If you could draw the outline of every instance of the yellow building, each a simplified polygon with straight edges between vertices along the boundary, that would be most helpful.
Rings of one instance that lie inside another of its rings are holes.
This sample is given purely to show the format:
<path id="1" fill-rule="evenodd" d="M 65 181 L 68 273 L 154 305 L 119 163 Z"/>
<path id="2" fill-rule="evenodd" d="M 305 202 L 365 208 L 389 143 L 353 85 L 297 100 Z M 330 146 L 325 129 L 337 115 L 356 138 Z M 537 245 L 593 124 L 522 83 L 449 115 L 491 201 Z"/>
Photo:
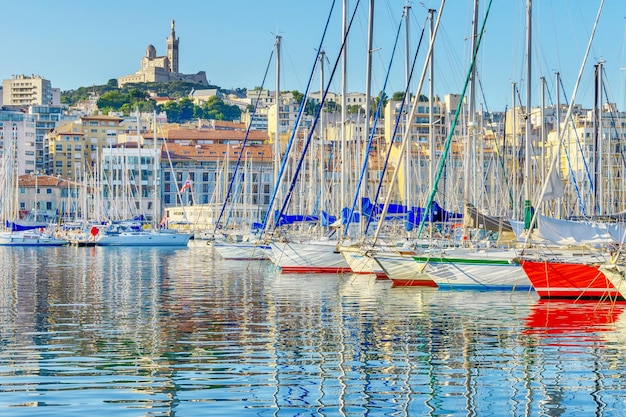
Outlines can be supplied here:
<path id="1" fill-rule="evenodd" d="M 117 145 L 118 135 L 124 132 L 124 128 L 121 124 L 122 118 L 111 116 L 98 115 L 94 116 L 84 116 L 77 121 L 55 128 L 48 136 L 50 158 L 49 167 L 54 174 L 65 178 L 79 180 L 91 174 L 98 164 L 103 148 Z"/>

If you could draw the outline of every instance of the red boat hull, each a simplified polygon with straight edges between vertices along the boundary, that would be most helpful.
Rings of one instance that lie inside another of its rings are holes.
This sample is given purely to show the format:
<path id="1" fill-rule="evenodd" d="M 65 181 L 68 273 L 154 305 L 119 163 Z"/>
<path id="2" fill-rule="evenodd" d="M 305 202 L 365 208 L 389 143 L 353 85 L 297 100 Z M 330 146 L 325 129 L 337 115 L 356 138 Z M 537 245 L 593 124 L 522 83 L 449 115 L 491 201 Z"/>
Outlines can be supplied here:
<path id="1" fill-rule="evenodd" d="M 622 298 L 617 290 L 600 270 L 599 266 L 576 263 L 549 261 L 542 261 L 520 260 L 520 264 L 527 275 L 539 297 L 544 298 Z"/>
<path id="2" fill-rule="evenodd" d="M 392 287 L 438 287 L 435 281 L 431 279 L 392 279 Z"/>
<path id="3" fill-rule="evenodd" d="M 301 274 L 310 273 L 319 273 L 345 274 L 353 272 L 349 267 L 322 267 L 300 266 L 281 266 L 280 269 L 282 273 L 303 273 Z"/>

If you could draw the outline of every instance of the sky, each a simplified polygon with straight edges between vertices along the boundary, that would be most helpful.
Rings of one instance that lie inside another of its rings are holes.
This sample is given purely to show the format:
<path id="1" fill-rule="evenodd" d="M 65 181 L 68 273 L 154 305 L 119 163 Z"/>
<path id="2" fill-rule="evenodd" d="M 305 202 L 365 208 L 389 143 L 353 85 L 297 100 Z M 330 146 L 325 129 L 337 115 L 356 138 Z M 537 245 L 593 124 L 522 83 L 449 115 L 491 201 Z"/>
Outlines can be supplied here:
<path id="1" fill-rule="evenodd" d="M 319 71 L 314 69 L 318 47 L 326 52 L 324 79 L 332 92 L 341 92 L 341 64 L 337 64 L 342 39 L 341 20 L 343 0 L 205 0 L 149 1 L 31 0 L 27 2 L 0 0 L 1 79 L 9 79 L 14 75 L 41 75 L 63 91 L 85 86 L 106 84 L 108 80 L 131 74 L 138 70 L 148 45 L 154 45 L 158 56 L 164 55 L 172 19 L 180 42 L 179 71 L 185 73 L 205 71 L 211 84 L 224 88 L 253 88 L 259 85 L 274 91 L 276 85 L 274 45 L 277 34 L 281 36 L 280 90 L 305 91 L 311 79 L 311 91 L 321 90 Z M 413 61 L 424 26 L 425 38 L 419 48 L 410 89 L 415 94 L 424 65 L 428 33 L 428 9 L 434 9 L 441 18 L 434 48 L 434 94 L 462 93 L 469 68 L 474 1 L 470 0 L 374 0 L 348 0 L 348 15 L 355 14 L 348 39 L 347 91 L 365 93 L 367 82 L 367 34 L 369 5 L 374 2 L 374 20 L 370 91 L 374 95 L 383 90 L 389 95 L 406 89 L 406 36 L 403 15 L 405 5 L 409 5 L 409 61 Z M 541 76 L 546 79 L 546 103 L 555 104 L 556 72 L 561 76 L 561 104 L 572 97 L 602 0 L 535 0 L 533 7 L 531 67 L 531 101 L 534 106 L 541 103 Z M 485 29 L 477 55 L 478 105 L 487 110 L 503 110 L 513 103 L 513 82 L 518 90 L 516 101 L 526 104 L 526 0 L 492 0 L 488 13 L 489 0 L 480 0 L 478 21 Z M 575 101 L 589 107 L 593 105 L 593 66 L 604 60 L 606 100 L 616 103 L 620 110 L 626 110 L 626 5 L 623 0 L 605 0 L 588 59 L 583 70 Z M 429 84 L 426 80 L 421 92 L 428 95 Z"/>

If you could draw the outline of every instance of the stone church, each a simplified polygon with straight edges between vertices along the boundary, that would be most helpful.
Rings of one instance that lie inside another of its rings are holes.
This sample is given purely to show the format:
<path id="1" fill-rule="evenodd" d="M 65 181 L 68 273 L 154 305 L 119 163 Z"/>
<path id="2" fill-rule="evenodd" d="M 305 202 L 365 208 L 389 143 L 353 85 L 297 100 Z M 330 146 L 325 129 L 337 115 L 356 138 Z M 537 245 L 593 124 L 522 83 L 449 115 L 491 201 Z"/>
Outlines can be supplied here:
<path id="1" fill-rule="evenodd" d="M 146 54 L 141 60 L 141 68 L 134 74 L 125 76 L 118 78 L 118 86 L 120 87 L 126 84 L 135 83 L 182 81 L 200 83 L 204 85 L 208 85 L 205 71 L 201 71 L 196 74 L 183 74 L 179 72 L 179 40 L 176 36 L 175 31 L 175 23 L 172 19 L 170 36 L 166 41 L 167 52 L 165 56 L 157 56 L 156 49 L 153 45 L 149 45 L 146 50 Z"/>

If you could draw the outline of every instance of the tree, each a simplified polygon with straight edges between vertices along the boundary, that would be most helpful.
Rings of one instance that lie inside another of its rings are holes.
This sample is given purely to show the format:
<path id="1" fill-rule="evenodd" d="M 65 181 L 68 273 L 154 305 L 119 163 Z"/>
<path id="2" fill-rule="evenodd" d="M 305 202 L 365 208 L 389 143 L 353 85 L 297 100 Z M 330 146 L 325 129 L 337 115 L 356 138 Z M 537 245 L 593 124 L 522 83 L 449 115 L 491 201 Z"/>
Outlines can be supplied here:
<path id="1" fill-rule="evenodd" d="M 405 96 L 405 92 L 401 91 L 397 91 L 399 92 L 394 92 L 391 99 L 393 101 L 401 101 L 403 100 Z"/>
<path id="2" fill-rule="evenodd" d="M 313 100 L 311 99 L 307 99 L 307 101 L 305 105 L 305 112 L 307 115 L 314 116 L 316 115 L 320 107 L 320 105 Z"/>
<path id="3" fill-rule="evenodd" d="M 378 107 L 378 105 L 382 97 L 382 108 L 383 110 L 388 101 L 388 97 L 387 97 L 386 93 L 385 93 L 381 91 L 378 96 L 374 97 L 371 101 L 370 105 L 370 109 L 372 114 L 376 114 L 375 113 Z M 381 113 L 382 115 L 382 110 Z"/>
<path id="4" fill-rule="evenodd" d="M 292 90 L 291 93 L 292 94 L 295 101 L 300 105 L 304 96 L 304 94 L 296 90 Z"/>
<path id="5" fill-rule="evenodd" d="M 167 115 L 168 121 L 173 122 L 179 122 L 181 119 L 180 115 L 181 115 L 180 105 L 174 101 L 169 101 L 159 106 L 160 111 L 164 111 Z"/>
<path id="6" fill-rule="evenodd" d="M 327 101 L 329 102 L 325 102 L 325 106 L 324 111 L 328 113 L 340 112 L 341 110 L 341 106 L 335 102 L 333 101 Z"/>
<path id="7" fill-rule="evenodd" d="M 346 111 L 349 114 L 355 114 L 364 113 L 364 110 L 361 105 L 356 104 L 352 104 L 347 106 Z"/>
<path id="8" fill-rule="evenodd" d="M 106 109 L 116 111 L 120 109 L 122 105 L 128 102 L 128 96 L 123 94 L 119 91 L 111 91 L 101 95 L 97 103 L 98 108 L 103 110 Z"/>

